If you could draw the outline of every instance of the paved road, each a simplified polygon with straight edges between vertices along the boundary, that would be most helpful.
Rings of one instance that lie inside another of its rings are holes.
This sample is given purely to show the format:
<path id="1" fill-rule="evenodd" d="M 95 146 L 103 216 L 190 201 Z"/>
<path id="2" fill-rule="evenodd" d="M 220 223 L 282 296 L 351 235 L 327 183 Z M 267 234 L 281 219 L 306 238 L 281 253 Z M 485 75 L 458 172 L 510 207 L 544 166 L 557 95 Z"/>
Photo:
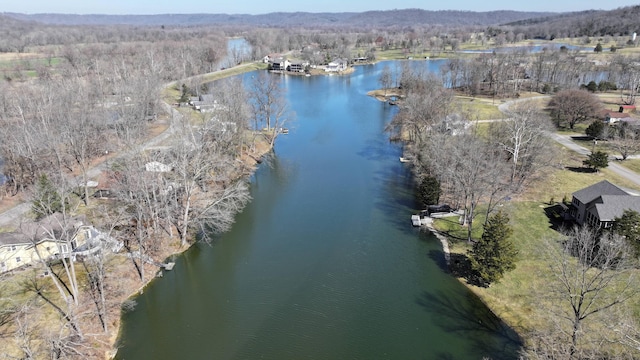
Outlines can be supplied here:
<path id="1" fill-rule="evenodd" d="M 548 134 L 550 138 L 573 151 L 585 156 L 591 155 L 591 150 L 588 149 L 573 142 L 570 136 L 549 132 Z M 640 186 L 640 175 L 617 163 L 615 159 L 610 159 L 608 169 L 630 181 Z M 508 101 L 498 106 L 500 111 L 505 112 L 511 104 L 532 99 L 548 98 L 550 96 L 541 96 L 539 97 L 518 99 L 512 101 Z M 636 158 L 639 156 L 632 156 L 632 158 Z M 494 121 L 493 119 L 488 121 Z"/>
<path id="2" fill-rule="evenodd" d="M 550 131 L 548 134 L 550 138 L 573 151 L 585 156 L 588 156 L 592 151 L 573 142 L 569 135 L 561 135 Z M 630 181 L 640 186 L 640 175 L 617 163 L 615 158 L 610 158 L 608 169 Z M 545 95 L 545 96 L 518 99 L 505 102 L 499 105 L 498 108 L 501 112 L 505 113 L 512 104 L 533 99 L 549 98 L 550 96 Z M 486 123 L 504 121 L 509 121 L 508 117 L 501 119 L 492 119 L 475 121 L 478 123 Z M 633 155 L 628 158 L 640 158 L 640 155 Z"/>
<path id="3" fill-rule="evenodd" d="M 569 135 L 562 135 L 555 133 L 549 133 L 549 135 L 552 139 L 573 151 L 578 153 L 582 155 L 588 156 L 591 152 L 591 150 L 579 145 L 572 141 Z M 640 186 L 640 175 L 637 173 L 617 163 L 617 160 L 611 160 L 610 158 L 608 169 L 630 181 L 635 183 L 636 185 Z"/>

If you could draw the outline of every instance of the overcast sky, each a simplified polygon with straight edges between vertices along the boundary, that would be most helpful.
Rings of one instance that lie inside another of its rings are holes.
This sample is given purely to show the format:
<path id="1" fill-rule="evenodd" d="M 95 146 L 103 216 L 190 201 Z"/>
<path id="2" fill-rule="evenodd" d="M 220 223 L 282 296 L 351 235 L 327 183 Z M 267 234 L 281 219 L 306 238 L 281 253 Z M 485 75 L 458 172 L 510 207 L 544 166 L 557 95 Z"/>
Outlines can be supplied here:
<path id="1" fill-rule="evenodd" d="M 0 0 L 0 12 L 39 13 L 104 14 L 155 14 L 178 13 L 215 13 L 238 14 L 262 14 L 279 11 L 288 12 L 302 11 L 307 12 L 361 12 L 371 10 L 382 10 L 416 8 L 428 10 L 459 10 L 482 11 L 502 10 L 567 12 L 594 9 L 608 10 L 631 5 L 639 5 L 640 1 L 608 0 L 544 0 L 530 1 L 508 0 L 444 0 L 436 1 L 414 0 L 317 0 L 312 2 L 300 1 L 230 0 L 189 0 L 185 1 L 175 0 Z"/>

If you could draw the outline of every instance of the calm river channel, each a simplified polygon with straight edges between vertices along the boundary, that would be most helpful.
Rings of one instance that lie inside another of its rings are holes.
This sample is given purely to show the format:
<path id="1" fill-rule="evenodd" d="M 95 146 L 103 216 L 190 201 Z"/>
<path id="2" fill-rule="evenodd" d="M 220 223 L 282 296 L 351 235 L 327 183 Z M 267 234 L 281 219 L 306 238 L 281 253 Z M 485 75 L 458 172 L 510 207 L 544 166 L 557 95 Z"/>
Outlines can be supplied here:
<path id="1" fill-rule="evenodd" d="M 261 166 L 251 180 L 253 200 L 238 217 L 232 230 L 222 235 L 211 245 L 197 244 L 177 259 L 175 269 L 152 283 L 138 298 L 135 310 L 124 315 L 118 356 L 120 360 L 161 359 L 474 359 L 515 359 L 520 345 L 517 335 L 494 317 L 475 296 L 444 270 L 444 258 L 440 242 L 428 233 L 411 227 L 410 216 L 416 209 L 409 169 L 398 161 L 402 149 L 382 131 L 397 109 L 367 96 L 367 91 L 377 88 L 383 64 L 357 67 L 351 76 L 282 77 L 290 106 L 296 113 L 296 121 L 288 125 L 291 132 L 278 138 L 273 164 Z M 437 61 L 424 61 L 424 66 L 437 68 Z"/>

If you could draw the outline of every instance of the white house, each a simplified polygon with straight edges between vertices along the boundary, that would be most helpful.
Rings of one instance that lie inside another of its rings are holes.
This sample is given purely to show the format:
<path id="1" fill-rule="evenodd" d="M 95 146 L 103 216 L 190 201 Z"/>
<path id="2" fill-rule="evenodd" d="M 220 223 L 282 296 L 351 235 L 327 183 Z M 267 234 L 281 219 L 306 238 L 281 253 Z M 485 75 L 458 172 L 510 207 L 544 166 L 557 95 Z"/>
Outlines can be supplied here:
<path id="1" fill-rule="evenodd" d="M 117 241 L 107 237 L 92 226 L 84 224 L 82 218 L 63 219 L 62 214 L 56 213 L 36 222 L 22 224 L 20 231 L 0 233 L 0 274 L 24 266 L 34 264 L 47 260 L 80 256 L 84 256 L 94 253 L 104 246 L 107 239 L 113 252 L 119 249 Z"/>
<path id="2" fill-rule="evenodd" d="M 336 59 L 325 66 L 325 72 L 338 72 L 346 70 L 348 66 L 348 64 L 347 60 L 343 59 Z"/>

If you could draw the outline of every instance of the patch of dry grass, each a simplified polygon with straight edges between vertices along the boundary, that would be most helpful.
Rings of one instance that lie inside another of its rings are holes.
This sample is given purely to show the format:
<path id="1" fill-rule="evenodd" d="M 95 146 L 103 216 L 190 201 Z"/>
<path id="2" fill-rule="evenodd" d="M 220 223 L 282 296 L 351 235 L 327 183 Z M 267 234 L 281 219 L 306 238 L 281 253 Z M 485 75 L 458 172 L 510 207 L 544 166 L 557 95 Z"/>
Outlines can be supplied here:
<path id="1" fill-rule="evenodd" d="M 628 159 L 623 161 L 618 163 L 618 164 L 623 166 L 637 173 L 640 173 L 640 159 Z"/>
<path id="2" fill-rule="evenodd" d="M 499 101 L 490 99 L 465 96 L 460 95 L 455 97 L 453 105 L 457 112 L 461 112 L 467 118 L 471 120 L 480 120 L 501 119 L 504 117 L 501 111 L 498 109 Z"/>

